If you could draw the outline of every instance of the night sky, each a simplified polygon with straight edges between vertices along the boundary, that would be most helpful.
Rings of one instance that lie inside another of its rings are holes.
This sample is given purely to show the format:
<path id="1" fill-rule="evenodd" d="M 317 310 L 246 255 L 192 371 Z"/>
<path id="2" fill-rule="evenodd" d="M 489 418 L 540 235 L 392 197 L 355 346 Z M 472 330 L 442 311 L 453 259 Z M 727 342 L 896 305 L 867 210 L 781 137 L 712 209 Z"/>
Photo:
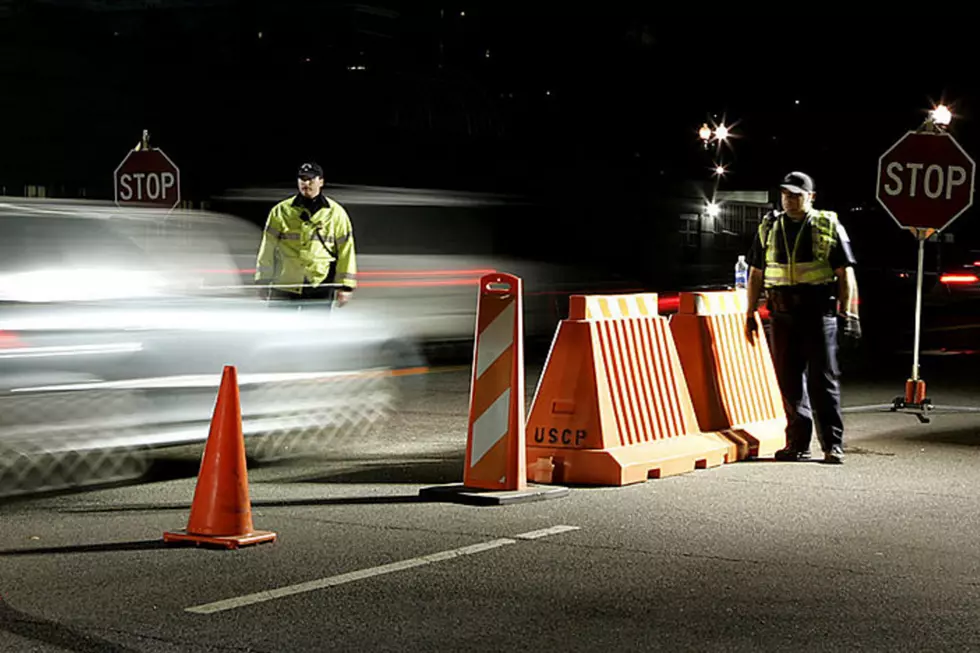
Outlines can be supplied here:
<path id="1" fill-rule="evenodd" d="M 686 8 L 659 4 L 591 3 L 579 9 L 529 9 L 533 3 L 347 3 L 255 0 L 143 1 L 0 0 L 0 185 L 46 184 L 66 191 L 85 186 L 92 197 L 111 192 L 111 171 L 144 129 L 181 166 L 186 196 L 202 198 L 228 187 L 289 182 L 298 160 L 315 157 L 333 182 L 584 194 L 599 202 L 604 193 L 653 192 L 684 179 L 710 178 L 713 157 L 700 147 L 696 128 L 714 117 L 734 125 L 735 138 L 723 156 L 731 171 L 721 188 L 770 190 L 784 171 L 799 168 L 814 174 L 824 202 L 839 208 L 873 202 L 876 158 L 906 130 L 919 126 L 932 102 L 948 101 L 956 114 L 951 130 L 970 153 L 980 153 L 978 94 L 969 21 L 885 12 L 884 18 L 814 14 L 812 5 L 732 16 L 737 6 Z"/>

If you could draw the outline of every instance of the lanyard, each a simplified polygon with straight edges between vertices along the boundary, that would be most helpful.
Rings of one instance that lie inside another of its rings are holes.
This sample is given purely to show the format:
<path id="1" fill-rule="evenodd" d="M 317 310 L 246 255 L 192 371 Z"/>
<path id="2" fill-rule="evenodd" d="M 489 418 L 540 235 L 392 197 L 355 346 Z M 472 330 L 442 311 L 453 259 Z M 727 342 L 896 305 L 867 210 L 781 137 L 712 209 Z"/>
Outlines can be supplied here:
<path id="1" fill-rule="evenodd" d="M 790 267 L 790 285 L 796 284 L 795 277 L 795 259 L 799 244 L 804 230 L 807 226 L 810 218 L 808 214 L 800 227 L 795 239 L 794 247 L 790 250 L 785 228 L 785 216 L 780 216 L 780 231 L 782 236 Z"/>

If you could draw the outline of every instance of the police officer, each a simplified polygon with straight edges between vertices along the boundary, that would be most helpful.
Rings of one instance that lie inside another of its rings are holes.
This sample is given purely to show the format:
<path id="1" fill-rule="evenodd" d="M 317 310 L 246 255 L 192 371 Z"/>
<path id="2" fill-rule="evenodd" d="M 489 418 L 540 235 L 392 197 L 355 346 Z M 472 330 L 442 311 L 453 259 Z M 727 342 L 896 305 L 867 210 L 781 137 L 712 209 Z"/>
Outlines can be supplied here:
<path id="1" fill-rule="evenodd" d="M 771 212 L 763 220 L 749 253 L 747 337 L 753 341 L 758 327 L 755 312 L 764 286 L 771 317 L 772 348 L 775 369 L 787 413 L 786 446 L 774 455 L 778 461 L 800 461 L 809 459 L 815 411 L 818 435 L 826 463 L 841 464 L 844 460 L 838 360 L 838 320 L 842 320 L 843 336 L 856 339 L 860 337 L 857 284 L 853 268 L 856 264 L 847 234 L 835 212 L 814 209 L 815 186 L 811 177 L 801 172 L 792 172 L 783 179 L 781 186 L 782 211 Z"/>
<path id="2" fill-rule="evenodd" d="M 316 162 L 301 164 L 297 173 L 298 194 L 275 205 L 269 213 L 258 254 L 257 267 L 255 278 L 258 284 L 272 285 L 268 297 L 278 299 L 320 299 L 334 301 L 340 307 L 348 302 L 356 285 L 356 259 L 352 225 L 348 215 L 341 205 L 322 194 L 323 170 Z"/>

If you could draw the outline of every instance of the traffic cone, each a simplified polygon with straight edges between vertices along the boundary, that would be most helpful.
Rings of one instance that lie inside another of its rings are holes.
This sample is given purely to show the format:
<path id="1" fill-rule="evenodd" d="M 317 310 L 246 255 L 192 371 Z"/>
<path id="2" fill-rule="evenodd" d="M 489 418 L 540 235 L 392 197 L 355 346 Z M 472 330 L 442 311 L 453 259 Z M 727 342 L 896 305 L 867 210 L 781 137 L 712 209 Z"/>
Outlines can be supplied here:
<path id="1" fill-rule="evenodd" d="M 207 441 L 205 447 L 187 528 L 181 531 L 164 532 L 164 542 L 190 542 L 233 549 L 242 546 L 276 540 L 276 533 L 267 531 L 255 531 L 252 523 L 245 450 L 236 367 L 225 366 Z"/>

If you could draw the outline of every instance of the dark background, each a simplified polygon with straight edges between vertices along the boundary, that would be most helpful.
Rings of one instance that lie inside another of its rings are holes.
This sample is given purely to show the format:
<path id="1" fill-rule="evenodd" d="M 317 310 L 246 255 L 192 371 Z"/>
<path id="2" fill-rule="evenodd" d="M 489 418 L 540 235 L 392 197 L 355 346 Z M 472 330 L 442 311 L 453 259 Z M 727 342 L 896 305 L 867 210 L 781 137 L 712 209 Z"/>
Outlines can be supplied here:
<path id="1" fill-rule="evenodd" d="M 914 242 L 875 207 L 874 187 L 877 159 L 902 133 L 919 125 L 934 102 L 946 101 L 956 114 L 951 130 L 968 152 L 978 152 L 977 92 L 970 21 L 924 16 L 897 8 L 865 17 L 843 10 L 821 14 L 810 5 L 749 13 L 736 6 L 588 3 L 573 9 L 509 2 L 319 2 L 295 0 L 0 0 L 0 187 L 15 196 L 25 184 L 46 185 L 55 195 L 111 198 L 113 170 L 145 128 L 181 169 L 184 199 L 202 201 L 228 188 L 291 183 L 296 163 L 313 157 L 324 165 L 328 182 L 516 192 L 545 198 L 556 210 L 542 212 L 534 228 L 542 233 L 576 232 L 575 243 L 554 241 L 554 251 L 590 247 L 601 258 L 634 260 L 644 254 L 636 244 L 656 240 L 666 198 L 679 196 L 686 181 L 709 181 L 715 157 L 700 146 L 696 128 L 711 120 L 734 125 L 732 144 L 721 153 L 730 168 L 722 189 L 771 190 L 788 169 L 805 169 L 817 179 L 820 206 L 840 211 L 865 259 L 897 247 L 914 268 Z M 969 231 L 970 211 L 953 229 Z"/>

